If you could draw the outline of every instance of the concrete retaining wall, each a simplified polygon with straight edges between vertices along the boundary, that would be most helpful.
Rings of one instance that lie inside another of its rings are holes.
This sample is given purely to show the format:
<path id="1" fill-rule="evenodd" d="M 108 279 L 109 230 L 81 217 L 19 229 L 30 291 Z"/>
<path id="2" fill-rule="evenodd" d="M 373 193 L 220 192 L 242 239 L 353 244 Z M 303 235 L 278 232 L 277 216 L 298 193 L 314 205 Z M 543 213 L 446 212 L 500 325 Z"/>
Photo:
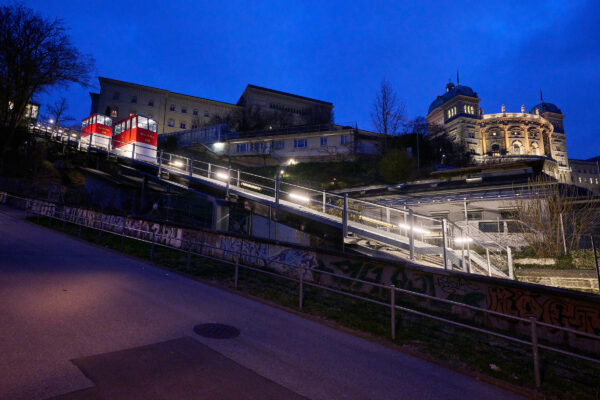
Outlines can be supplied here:
<path id="1" fill-rule="evenodd" d="M 387 290 L 332 277 L 318 273 L 325 271 L 386 285 L 393 284 L 397 287 L 463 303 L 503 313 L 526 318 L 533 317 L 542 322 L 567 327 L 582 332 L 600 335 L 600 296 L 521 282 L 423 267 L 409 264 L 342 253 L 224 233 L 193 230 L 167 225 L 106 214 L 79 208 L 64 207 L 45 202 L 30 200 L 18 202 L 17 206 L 48 215 L 63 215 L 71 221 L 151 240 L 153 234 L 159 236 L 162 243 L 184 250 L 188 249 L 225 260 L 234 260 L 236 251 L 244 253 L 241 262 L 279 271 L 297 277 L 299 266 L 307 268 L 304 278 L 341 288 L 373 294 L 390 295 Z M 511 321 L 455 306 L 444 305 L 430 300 L 414 300 L 414 304 L 420 308 L 444 314 L 450 314 L 491 327 L 503 329 L 525 335 L 529 334 L 529 324 Z M 540 326 L 539 333 L 541 339 L 585 349 L 600 353 L 600 342 Z M 409 297 L 399 295 L 400 302 Z"/>

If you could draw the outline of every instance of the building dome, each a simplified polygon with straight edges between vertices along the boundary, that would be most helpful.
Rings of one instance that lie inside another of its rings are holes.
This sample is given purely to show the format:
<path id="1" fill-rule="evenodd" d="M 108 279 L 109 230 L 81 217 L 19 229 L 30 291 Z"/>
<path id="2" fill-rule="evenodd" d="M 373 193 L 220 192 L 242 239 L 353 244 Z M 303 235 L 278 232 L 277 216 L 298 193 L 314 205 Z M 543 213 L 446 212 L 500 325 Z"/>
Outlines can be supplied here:
<path id="1" fill-rule="evenodd" d="M 530 114 L 536 114 L 536 110 L 539 110 L 539 114 L 541 115 L 545 112 L 551 112 L 553 113 L 562 114 L 561 110 L 555 105 L 551 103 L 543 102 L 541 102 L 541 103 L 535 106 L 530 110 Z"/>
<path id="2" fill-rule="evenodd" d="M 455 86 L 452 84 L 448 84 L 446 87 L 447 92 L 442 95 L 437 97 L 431 104 L 429 108 L 428 113 L 455 97 L 461 95 L 477 98 L 477 94 L 470 87 L 459 84 Z"/>

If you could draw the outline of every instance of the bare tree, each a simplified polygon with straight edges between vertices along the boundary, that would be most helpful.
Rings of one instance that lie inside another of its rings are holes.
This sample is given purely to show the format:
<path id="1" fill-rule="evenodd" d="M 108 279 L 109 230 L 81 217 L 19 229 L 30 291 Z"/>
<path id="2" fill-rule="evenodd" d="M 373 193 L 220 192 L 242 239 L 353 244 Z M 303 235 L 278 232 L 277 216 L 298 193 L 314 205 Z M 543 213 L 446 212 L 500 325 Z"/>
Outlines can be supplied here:
<path id="1" fill-rule="evenodd" d="M 0 138 L 0 160 L 13 142 L 17 128 L 23 119 L 26 108 L 33 96 L 55 85 L 66 85 L 70 83 L 88 84 L 93 66 L 93 59 L 89 56 L 83 55 L 73 46 L 61 21 L 45 19 L 35 11 L 20 4 L 0 6 L 0 127 L 2 131 Z"/>
<path id="2" fill-rule="evenodd" d="M 396 93 L 389 81 L 383 79 L 373 105 L 371 116 L 372 121 L 377 132 L 384 136 L 384 152 L 388 147 L 388 136 L 394 136 L 398 134 L 402 125 L 404 119 L 405 107 L 403 103 L 398 100 Z"/>
<path id="3" fill-rule="evenodd" d="M 555 257 L 563 253 L 566 247 L 567 252 L 578 249 L 581 237 L 590 234 L 599 221 L 598 204 L 589 194 L 584 193 L 575 186 L 560 184 L 547 177 L 539 177 L 529 181 L 527 187 L 519 193 L 518 200 L 514 200 L 514 217 L 519 221 L 521 230 L 525 241 L 535 252 L 538 257 Z"/>
<path id="4" fill-rule="evenodd" d="M 53 119 L 55 124 L 60 125 L 67 122 L 74 121 L 74 119 L 72 116 L 66 115 L 68 109 L 68 105 L 65 97 L 61 97 L 60 99 L 49 105 L 47 107 L 48 116 Z"/>

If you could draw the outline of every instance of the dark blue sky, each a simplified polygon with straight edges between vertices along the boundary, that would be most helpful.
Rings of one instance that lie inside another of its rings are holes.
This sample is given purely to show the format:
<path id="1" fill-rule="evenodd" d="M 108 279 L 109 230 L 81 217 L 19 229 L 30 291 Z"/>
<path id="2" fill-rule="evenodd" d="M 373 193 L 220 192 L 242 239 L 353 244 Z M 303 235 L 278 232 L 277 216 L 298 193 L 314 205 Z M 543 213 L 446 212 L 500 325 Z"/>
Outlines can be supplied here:
<path id="1" fill-rule="evenodd" d="M 479 94 L 485 113 L 499 112 L 503 103 L 509 111 L 519 112 L 522 103 L 529 109 L 539 102 L 539 88 L 543 89 L 545 101 L 554 103 L 566 114 L 565 125 L 569 158 L 588 158 L 600 154 L 600 1 L 428 1 L 408 2 L 386 1 L 207 1 L 122 1 L 66 1 L 36 0 L 24 2 L 45 16 L 61 18 L 70 31 L 74 43 L 81 51 L 93 55 L 99 75 L 227 102 L 235 103 L 248 83 L 334 102 L 336 122 L 357 122 L 359 127 L 371 129 L 370 109 L 380 81 L 384 77 L 390 81 L 405 104 L 408 118 L 426 114 L 429 104 L 442 92 L 449 78 L 455 80 L 456 68 L 460 69 L 461 84 L 470 86 Z M 78 119 L 88 115 L 90 103 L 87 89 L 75 87 L 41 96 L 38 100 L 45 104 L 64 94 L 68 98 L 72 115 Z"/>

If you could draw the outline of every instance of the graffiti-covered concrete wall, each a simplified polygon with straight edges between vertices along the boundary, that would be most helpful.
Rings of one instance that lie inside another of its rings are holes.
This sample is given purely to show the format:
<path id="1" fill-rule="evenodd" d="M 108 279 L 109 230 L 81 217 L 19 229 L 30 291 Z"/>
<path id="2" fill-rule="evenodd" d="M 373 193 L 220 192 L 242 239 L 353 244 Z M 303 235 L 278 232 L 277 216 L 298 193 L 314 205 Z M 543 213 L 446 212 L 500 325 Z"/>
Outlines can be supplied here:
<path id="1" fill-rule="evenodd" d="M 189 250 L 232 262 L 241 253 L 240 263 L 274 270 L 293 276 L 298 276 L 299 267 L 305 267 L 304 279 L 340 288 L 389 297 L 389 290 L 334 277 L 321 272 L 328 272 L 379 284 L 396 286 L 400 288 L 515 316 L 526 318 L 532 317 L 541 322 L 570 328 L 585 333 L 600 335 L 600 296 L 538 285 L 419 266 L 410 264 L 355 255 L 250 237 L 217 232 L 193 230 L 157 223 L 111 215 L 79 208 L 64 207 L 45 202 L 28 201 L 19 203 L 21 207 L 45 215 L 63 217 L 69 221 L 149 240 L 153 240 L 185 251 Z M 411 296 L 399 294 L 398 302 L 410 301 L 415 307 L 476 321 L 486 326 L 506 329 L 526 335 L 530 332 L 528 325 L 428 299 L 417 299 Z M 540 326 L 540 338 L 554 342 L 581 347 L 600 353 L 600 345 L 597 341 Z"/>

